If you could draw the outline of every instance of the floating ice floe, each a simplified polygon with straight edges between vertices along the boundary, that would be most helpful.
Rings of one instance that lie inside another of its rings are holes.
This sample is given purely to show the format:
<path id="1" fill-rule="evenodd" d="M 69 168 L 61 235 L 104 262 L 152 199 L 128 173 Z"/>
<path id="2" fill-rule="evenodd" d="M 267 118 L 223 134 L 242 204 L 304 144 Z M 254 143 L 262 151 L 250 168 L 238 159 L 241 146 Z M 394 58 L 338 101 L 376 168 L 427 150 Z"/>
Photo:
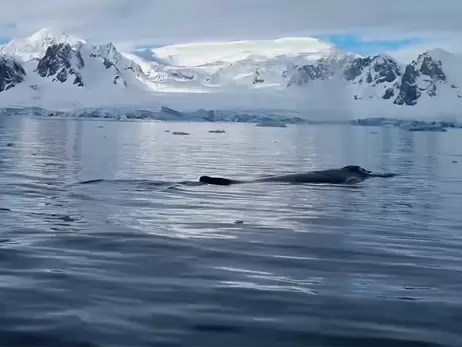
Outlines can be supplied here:
<path id="1" fill-rule="evenodd" d="M 257 127 L 287 127 L 287 125 L 281 121 L 277 120 L 270 119 L 266 119 L 261 121 L 256 124 Z"/>

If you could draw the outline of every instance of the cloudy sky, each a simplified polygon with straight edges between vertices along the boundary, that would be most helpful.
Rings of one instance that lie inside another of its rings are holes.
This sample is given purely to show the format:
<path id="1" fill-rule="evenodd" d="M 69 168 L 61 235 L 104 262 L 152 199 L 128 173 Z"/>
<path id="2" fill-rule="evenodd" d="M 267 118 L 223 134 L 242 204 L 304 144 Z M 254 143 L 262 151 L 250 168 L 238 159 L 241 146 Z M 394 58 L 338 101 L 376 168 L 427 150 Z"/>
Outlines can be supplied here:
<path id="1" fill-rule="evenodd" d="M 231 0 L 15 0 L 0 0 L 2 10 L 0 14 L 0 41 L 6 41 L 13 37 L 27 36 L 44 27 L 50 27 L 72 33 L 93 41 L 113 41 L 126 49 L 143 46 L 154 46 L 195 41 L 256 39 L 289 36 L 313 36 L 330 41 L 344 48 L 361 53 L 369 54 L 381 51 L 391 52 L 405 59 L 416 52 L 435 47 L 439 47 L 457 52 L 462 52 L 462 0 Z"/>

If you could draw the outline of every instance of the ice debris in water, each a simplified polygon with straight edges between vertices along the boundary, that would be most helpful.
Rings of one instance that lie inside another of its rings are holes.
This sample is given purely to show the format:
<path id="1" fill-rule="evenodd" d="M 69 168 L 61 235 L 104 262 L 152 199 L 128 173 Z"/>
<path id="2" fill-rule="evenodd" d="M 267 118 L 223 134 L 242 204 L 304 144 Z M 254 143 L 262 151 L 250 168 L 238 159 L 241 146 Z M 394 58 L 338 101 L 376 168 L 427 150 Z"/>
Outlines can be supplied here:
<path id="1" fill-rule="evenodd" d="M 269 119 L 265 119 L 256 124 L 257 127 L 287 127 L 286 124 L 278 120 Z"/>

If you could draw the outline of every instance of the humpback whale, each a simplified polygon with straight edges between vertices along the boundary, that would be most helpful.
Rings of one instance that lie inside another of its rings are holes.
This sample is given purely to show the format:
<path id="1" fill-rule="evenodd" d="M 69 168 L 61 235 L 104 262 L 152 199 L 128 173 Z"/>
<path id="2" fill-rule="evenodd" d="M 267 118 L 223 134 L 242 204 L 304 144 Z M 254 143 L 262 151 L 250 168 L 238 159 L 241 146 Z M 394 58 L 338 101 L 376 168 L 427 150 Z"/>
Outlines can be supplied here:
<path id="1" fill-rule="evenodd" d="M 298 173 L 283 175 L 266 177 L 252 180 L 238 180 L 219 177 L 203 176 L 199 177 L 199 181 L 206 184 L 217 185 L 228 185 L 248 183 L 267 182 L 292 183 L 308 183 L 317 184 L 321 183 L 340 184 L 348 184 L 360 182 L 373 177 L 392 177 L 396 175 L 392 173 L 374 173 L 357 165 L 350 165 L 337 169 L 319 170 L 302 173 Z"/>

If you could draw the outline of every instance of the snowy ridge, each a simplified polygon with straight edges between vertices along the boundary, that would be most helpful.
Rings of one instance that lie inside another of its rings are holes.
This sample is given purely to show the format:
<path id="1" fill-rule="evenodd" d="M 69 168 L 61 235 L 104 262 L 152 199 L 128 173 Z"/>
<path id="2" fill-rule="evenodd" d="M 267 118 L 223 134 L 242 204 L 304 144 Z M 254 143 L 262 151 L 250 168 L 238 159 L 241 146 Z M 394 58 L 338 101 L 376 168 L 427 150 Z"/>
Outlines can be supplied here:
<path id="1" fill-rule="evenodd" d="M 339 50 L 332 45 L 313 38 L 282 38 L 273 40 L 238 41 L 211 43 L 198 43 L 174 45 L 151 49 L 143 49 L 125 55 L 131 59 L 138 59 L 138 63 L 143 65 L 144 70 L 156 84 L 156 90 L 164 91 L 184 90 L 186 81 L 190 91 L 217 92 L 242 91 L 244 86 L 251 90 L 266 89 L 286 89 L 290 77 L 298 66 L 315 62 L 321 59 L 328 61 L 333 64 L 342 64 L 358 55 Z"/>
<path id="2" fill-rule="evenodd" d="M 343 51 L 328 43 L 312 38 L 286 38 L 267 40 L 183 44 L 150 49 L 142 49 L 131 52 L 121 52 L 112 43 L 96 44 L 52 29 L 44 29 L 29 37 L 15 39 L 0 48 L 0 107 L 39 107 L 52 110 L 70 110 L 82 108 L 113 108 L 134 107 L 152 109 L 168 106 L 188 111 L 202 108 L 215 109 L 268 109 L 291 110 L 301 114 L 314 113 L 320 116 L 330 113 L 342 114 L 347 119 L 394 114 L 410 118 L 458 117 L 462 104 L 462 72 L 460 68 L 462 57 L 439 49 L 424 52 L 408 65 L 401 64 L 386 54 L 366 57 Z"/>
<path id="3" fill-rule="evenodd" d="M 53 44 L 66 43 L 70 44 L 73 47 L 81 43 L 85 43 L 85 40 L 69 35 L 69 34 L 48 28 L 45 28 L 28 37 L 24 38 L 14 39 L 2 47 L 0 49 L 1 54 L 12 56 L 24 61 L 28 61 L 34 59 L 40 59 L 46 52 L 47 48 Z"/>

